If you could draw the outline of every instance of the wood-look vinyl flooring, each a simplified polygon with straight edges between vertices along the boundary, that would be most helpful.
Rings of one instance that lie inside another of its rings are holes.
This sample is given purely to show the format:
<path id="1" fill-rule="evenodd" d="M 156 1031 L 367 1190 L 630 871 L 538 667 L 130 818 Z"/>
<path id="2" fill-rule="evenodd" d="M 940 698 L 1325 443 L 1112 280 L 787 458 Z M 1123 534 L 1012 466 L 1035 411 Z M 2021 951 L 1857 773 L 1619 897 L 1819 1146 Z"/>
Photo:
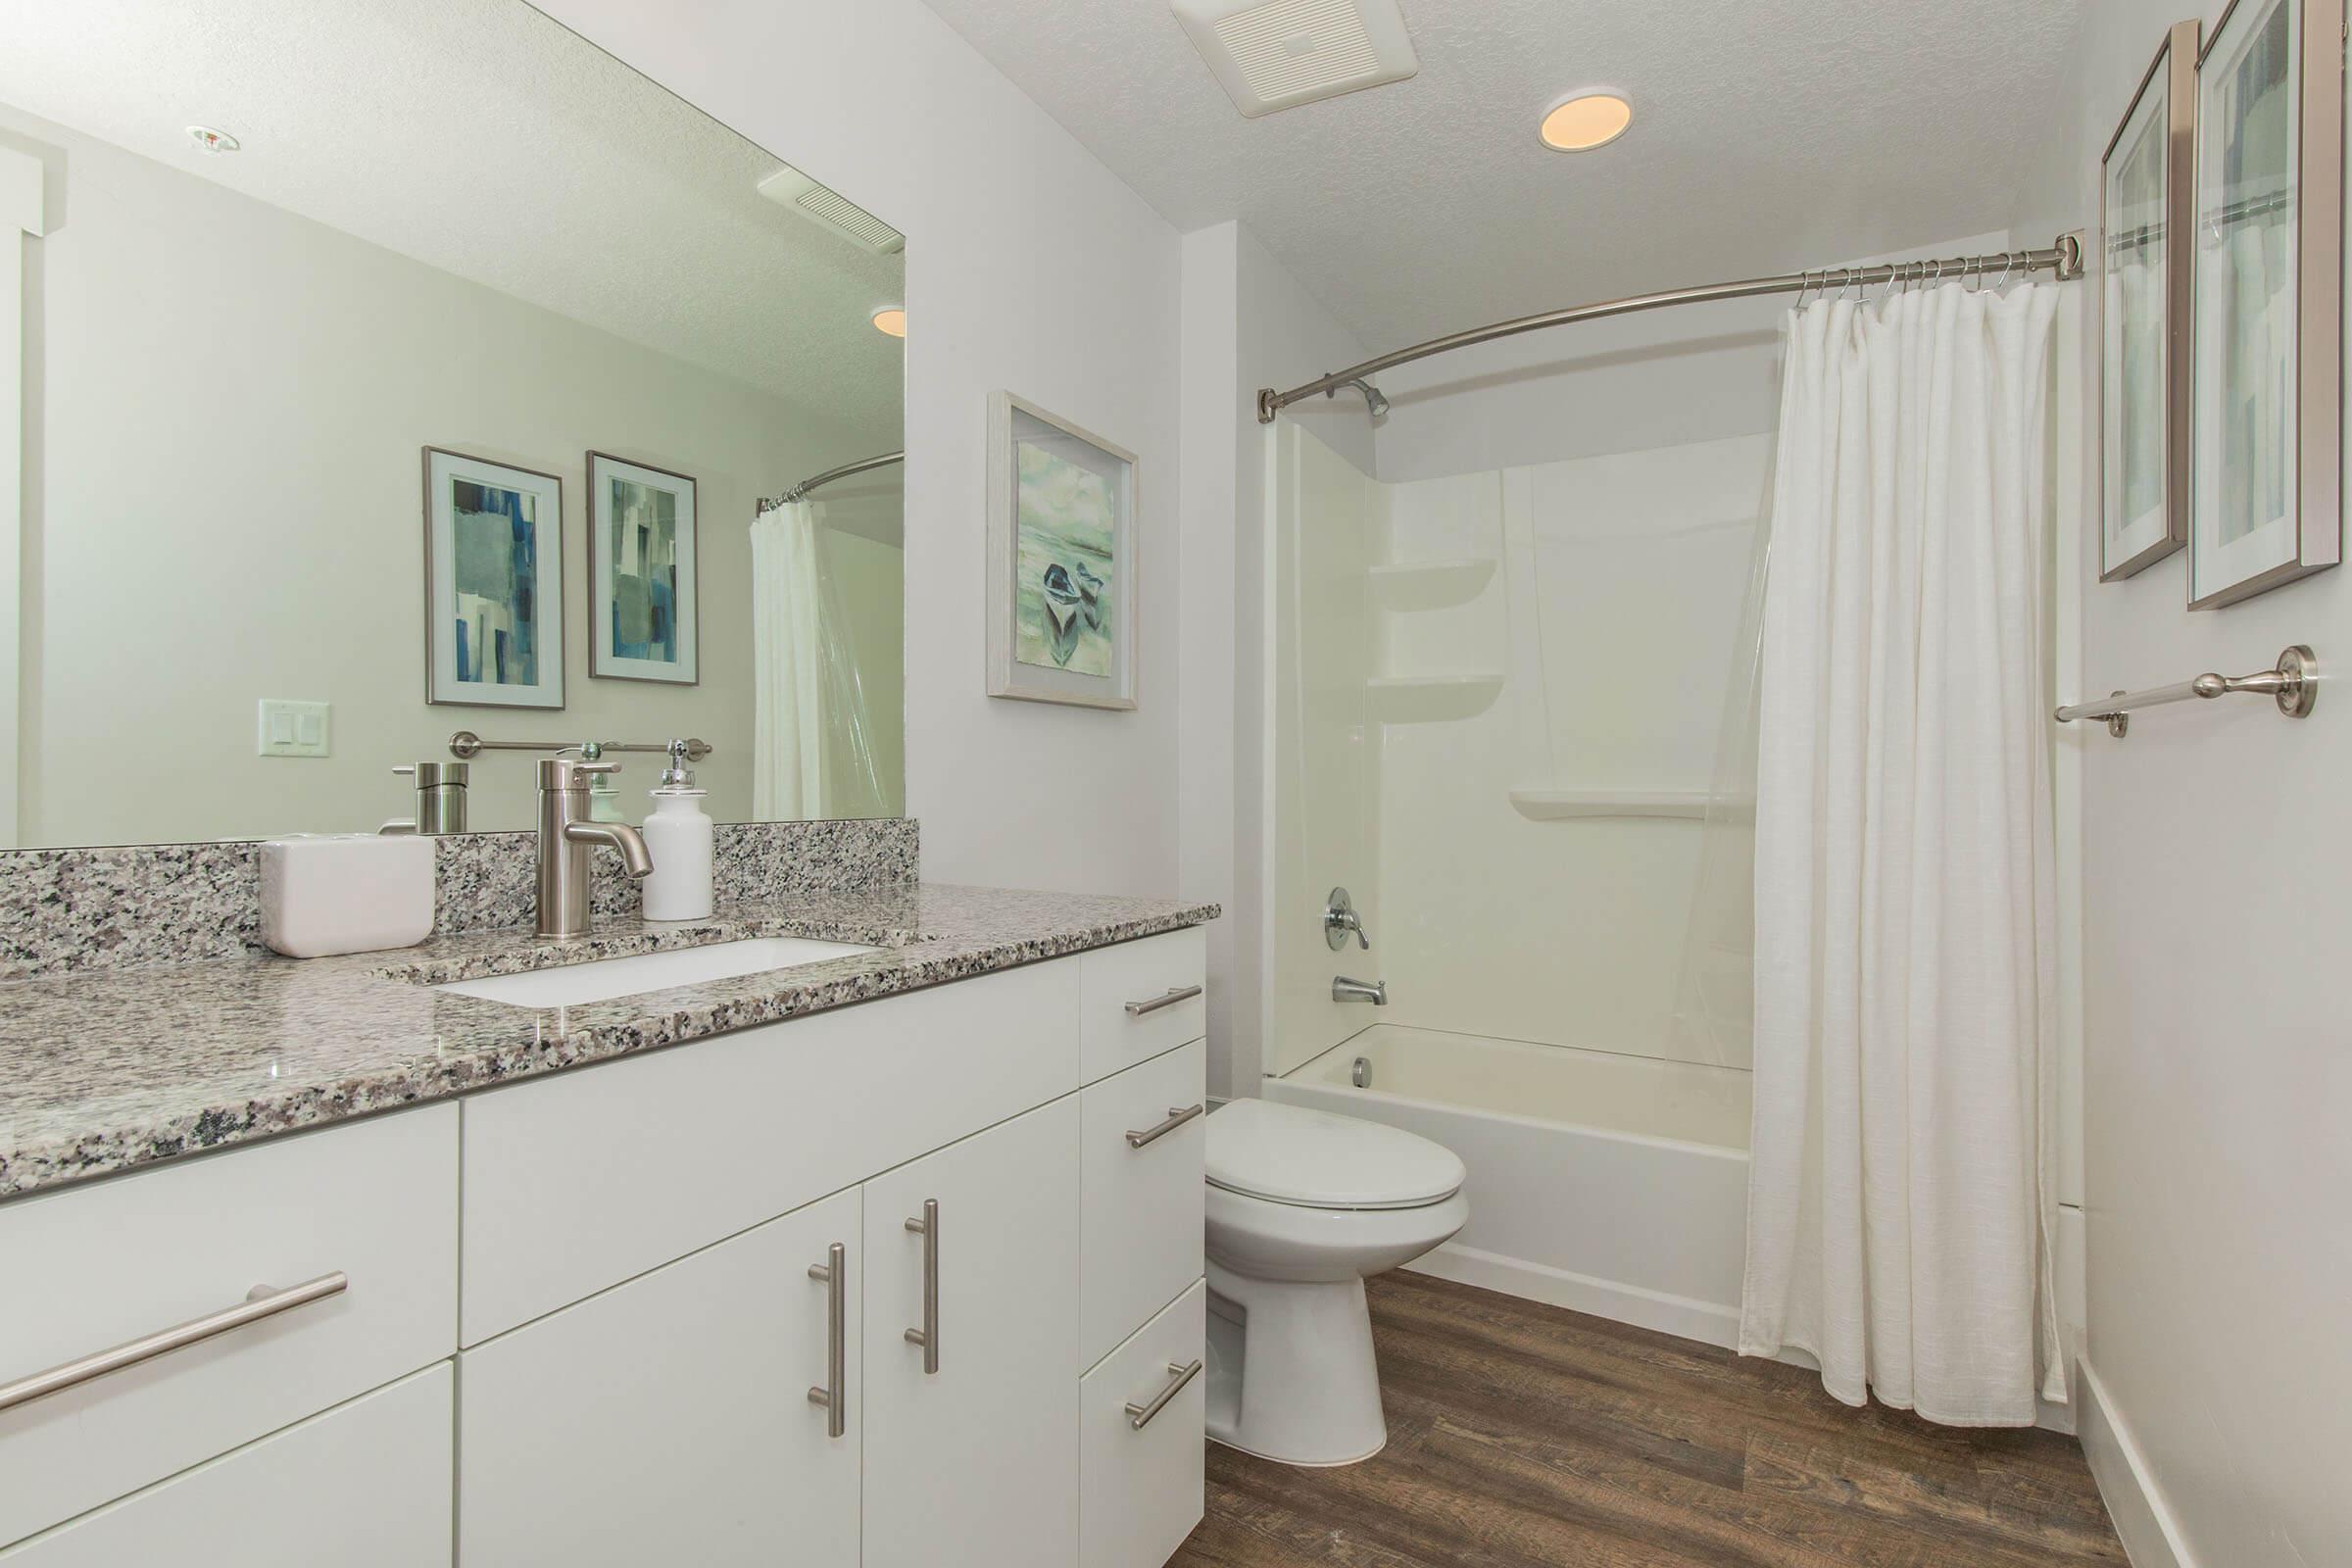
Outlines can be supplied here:
<path id="1" fill-rule="evenodd" d="M 1390 1436 L 1384 1452 L 1358 1466 L 1314 1470 L 1269 1463 L 1213 1444 L 1208 1446 L 1206 1515 L 1171 1568 L 2028 1568 L 2126 1562 L 2077 1443 L 2039 1430 L 1967 1431 L 1938 1427 L 1883 1405 L 1855 1411 L 1829 1397 L 1813 1372 L 1425 1276 L 1393 1272 L 1368 1287 Z"/>

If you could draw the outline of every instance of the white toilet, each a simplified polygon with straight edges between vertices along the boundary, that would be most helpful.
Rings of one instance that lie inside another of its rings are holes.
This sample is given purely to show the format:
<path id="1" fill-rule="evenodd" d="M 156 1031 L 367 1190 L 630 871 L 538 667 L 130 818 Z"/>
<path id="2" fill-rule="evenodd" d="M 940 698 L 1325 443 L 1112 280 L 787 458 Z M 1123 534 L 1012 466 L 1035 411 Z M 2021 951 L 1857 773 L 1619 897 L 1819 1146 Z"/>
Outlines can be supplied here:
<path id="1" fill-rule="evenodd" d="M 1207 1433 L 1215 1441 L 1263 1457 L 1298 1465 L 1342 1465 L 1370 1458 L 1387 1440 L 1363 1279 L 1403 1264 L 1453 1237 L 1469 1216 L 1461 1159 L 1430 1140 L 1386 1125 L 1257 1100 L 1239 1100 L 1213 1112 L 1206 1124 L 1205 1246 L 1209 1286 Z"/>

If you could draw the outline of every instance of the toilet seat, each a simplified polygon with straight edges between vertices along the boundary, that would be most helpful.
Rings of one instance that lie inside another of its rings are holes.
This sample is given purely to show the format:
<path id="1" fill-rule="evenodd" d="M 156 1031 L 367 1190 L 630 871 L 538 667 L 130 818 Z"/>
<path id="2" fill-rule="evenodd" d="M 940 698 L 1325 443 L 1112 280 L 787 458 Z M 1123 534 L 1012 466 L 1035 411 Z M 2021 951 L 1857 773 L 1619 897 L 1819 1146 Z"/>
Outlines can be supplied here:
<path id="1" fill-rule="evenodd" d="M 1452 1152 L 1432 1141 L 1388 1125 L 1260 1100 L 1232 1101 L 1207 1119 L 1205 1168 L 1208 1184 L 1248 1198 L 1306 1208 L 1348 1210 L 1418 1208 L 1444 1202 L 1459 1191 L 1465 1178 L 1464 1164 Z"/>

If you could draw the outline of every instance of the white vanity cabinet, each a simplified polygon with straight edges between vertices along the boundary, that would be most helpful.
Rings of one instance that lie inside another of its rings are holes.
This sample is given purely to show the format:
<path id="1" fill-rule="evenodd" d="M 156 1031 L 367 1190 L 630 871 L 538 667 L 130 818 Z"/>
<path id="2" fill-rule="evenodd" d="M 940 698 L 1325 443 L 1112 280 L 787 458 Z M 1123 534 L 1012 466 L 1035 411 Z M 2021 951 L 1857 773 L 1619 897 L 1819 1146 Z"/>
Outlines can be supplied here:
<path id="1" fill-rule="evenodd" d="M 233 1561 L 240 1568 L 431 1568 L 451 1562 L 453 1377 L 446 1361 L 154 1485 L 0 1553 L 5 1568 L 122 1568 L 125 1565 Z"/>
<path id="2" fill-rule="evenodd" d="M 217 1328 L 171 1352 L 92 1375 L 0 1412 L 0 1545 L 19 1540 L 448 1357 L 454 1348 L 458 1208 L 458 1104 L 438 1104 L 0 1204 L 0 1385 L 49 1372 L 184 1324 Z M 263 1316 L 242 1314 L 254 1298 L 323 1281 L 341 1288 Z"/>
<path id="3" fill-rule="evenodd" d="M 847 1255 L 859 1250 L 859 1195 L 854 1188 L 701 1250 L 461 1355 L 459 1560 L 468 1563 L 857 1563 L 862 1433 L 852 1425 L 837 1437 L 806 1391 L 829 1383 L 829 1342 L 838 1325 L 847 1371 L 860 1366 L 857 1258 L 845 1264 L 840 1310 L 830 1282 L 809 1277 L 838 1245 Z"/>
<path id="4" fill-rule="evenodd" d="M 1079 1209 L 1075 1181 L 1079 1105 L 1072 1095 L 877 1178 L 864 1186 L 864 1385 L 858 1403 L 864 1420 L 865 1493 L 864 1568 L 936 1568 L 945 1554 L 974 1567 L 1075 1561 L 1078 1491 L 1077 1389 L 1067 1362 L 1078 1319 Z"/>
<path id="5" fill-rule="evenodd" d="M 0 1568 L 51 1568 L 176 1556 L 189 1541 L 231 1540 L 243 1561 L 595 1565 L 789 1563 L 808 1568 L 1158 1568 L 1201 1515 L 1201 933 L 1193 928 L 522 1082 L 458 1100 L 0 1205 L 0 1254 L 46 1288 L 0 1295 L 0 1385 L 273 1287 L 341 1272 L 343 1289 L 0 1413 Z"/>

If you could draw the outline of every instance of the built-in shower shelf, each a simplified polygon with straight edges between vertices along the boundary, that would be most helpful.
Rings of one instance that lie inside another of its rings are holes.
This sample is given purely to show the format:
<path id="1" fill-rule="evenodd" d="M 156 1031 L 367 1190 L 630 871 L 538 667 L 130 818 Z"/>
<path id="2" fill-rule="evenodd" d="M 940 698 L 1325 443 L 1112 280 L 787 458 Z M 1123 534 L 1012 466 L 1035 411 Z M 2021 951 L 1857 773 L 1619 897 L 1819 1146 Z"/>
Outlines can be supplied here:
<path id="1" fill-rule="evenodd" d="M 1450 721 L 1472 717 L 1491 707 L 1501 690 L 1503 679 L 1499 674 L 1393 677 L 1376 677 L 1365 682 L 1367 718 L 1382 723 L 1409 723 Z"/>
<path id="2" fill-rule="evenodd" d="M 1491 559 L 1425 562 L 1372 566 L 1369 573 L 1373 599 L 1382 609 L 1394 612 L 1431 611 L 1464 605 L 1477 597 L 1493 578 L 1496 563 Z"/>
<path id="3" fill-rule="evenodd" d="M 1534 820 L 1554 820 L 1600 817 L 1647 817 L 1704 819 L 1710 796 L 1704 791 L 1673 791 L 1521 789 L 1509 792 L 1510 803 L 1522 815 Z"/>

